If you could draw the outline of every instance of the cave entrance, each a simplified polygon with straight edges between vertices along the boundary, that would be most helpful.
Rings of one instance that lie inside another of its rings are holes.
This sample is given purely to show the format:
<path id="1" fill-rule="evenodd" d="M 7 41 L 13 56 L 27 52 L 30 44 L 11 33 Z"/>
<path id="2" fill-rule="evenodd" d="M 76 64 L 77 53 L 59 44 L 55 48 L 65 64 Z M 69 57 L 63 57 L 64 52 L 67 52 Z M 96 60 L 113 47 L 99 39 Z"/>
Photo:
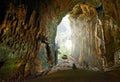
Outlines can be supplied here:
<path id="1" fill-rule="evenodd" d="M 57 29 L 57 33 L 55 41 L 56 45 L 56 55 L 58 59 L 56 59 L 58 63 L 56 64 L 61 64 L 63 65 L 58 67 L 60 67 L 64 66 L 64 67 L 68 66 L 73 68 L 74 67 L 76 66 L 78 68 L 87 68 L 85 69 L 101 68 L 103 63 L 102 62 L 101 56 L 105 53 L 106 49 L 105 47 L 104 34 L 103 30 L 102 23 L 98 16 L 95 8 L 86 4 L 77 4 L 69 14 L 68 16 L 68 14 L 64 17 L 63 18 L 61 22 L 58 26 Z"/>
<path id="2" fill-rule="evenodd" d="M 69 58 L 70 60 L 72 46 L 71 35 L 71 28 L 70 24 L 69 15 L 67 15 L 64 17 L 63 18 L 61 22 L 57 27 L 57 32 L 55 40 L 56 51 L 57 59 L 57 64 L 59 64 L 63 63 L 67 61 L 68 63 Z"/>

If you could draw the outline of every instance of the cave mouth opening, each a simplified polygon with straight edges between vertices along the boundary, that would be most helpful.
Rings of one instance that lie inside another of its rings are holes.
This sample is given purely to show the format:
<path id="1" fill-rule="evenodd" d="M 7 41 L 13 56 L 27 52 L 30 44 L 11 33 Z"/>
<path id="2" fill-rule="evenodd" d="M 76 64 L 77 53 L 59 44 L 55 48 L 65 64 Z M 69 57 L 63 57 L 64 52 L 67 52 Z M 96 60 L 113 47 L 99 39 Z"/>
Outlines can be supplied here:
<path id="1" fill-rule="evenodd" d="M 55 40 L 55 50 L 57 57 L 57 64 L 59 64 L 64 63 L 64 62 L 69 60 L 71 56 L 72 50 L 72 45 L 71 34 L 72 34 L 70 22 L 69 18 L 69 14 L 68 14 L 64 17 L 63 17 L 62 21 L 60 23 L 57 27 L 57 32 Z"/>

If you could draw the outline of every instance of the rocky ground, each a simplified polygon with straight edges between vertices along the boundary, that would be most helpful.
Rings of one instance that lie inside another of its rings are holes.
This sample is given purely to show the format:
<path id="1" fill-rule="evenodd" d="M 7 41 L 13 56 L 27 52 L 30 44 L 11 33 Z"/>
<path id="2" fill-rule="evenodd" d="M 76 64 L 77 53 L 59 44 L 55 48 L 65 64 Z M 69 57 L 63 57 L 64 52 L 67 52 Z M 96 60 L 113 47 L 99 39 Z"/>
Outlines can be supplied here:
<path id="1" fill-rule="evenodd" d="M 56 67 L 51 68 L 51 70 L 50 71 L 46 73 L 47 74 L 41 77 L 42 76 L 38 76 L 34 78 L 23 81 L 25 82 L 120 82 L 120 64 L 114 66 L 110 68 L 107 68 L 103 71 L 100 70 L 96 68 L 88 69 L 87 70 L 86 66 L 79 68 L 78 67 L 77 65 L 70 63 L 70 60 L 69 62 L 66 58 L 66 60 L 63 60 L 59 61 L 58 65 L 54 66 Z"/>
<path id="2" fill-rule="evenodd" d="M 119 82 L 120 80 L 120 71 L 103 72 L 99 72 L 101 71 L 97 72 L 93 71 L 81 70 L 63 70 L 65 71 L 60 71 L 47 75 L 42 77 L 38 77 L 33 79 L 30 79 L 23 82 Z"/>

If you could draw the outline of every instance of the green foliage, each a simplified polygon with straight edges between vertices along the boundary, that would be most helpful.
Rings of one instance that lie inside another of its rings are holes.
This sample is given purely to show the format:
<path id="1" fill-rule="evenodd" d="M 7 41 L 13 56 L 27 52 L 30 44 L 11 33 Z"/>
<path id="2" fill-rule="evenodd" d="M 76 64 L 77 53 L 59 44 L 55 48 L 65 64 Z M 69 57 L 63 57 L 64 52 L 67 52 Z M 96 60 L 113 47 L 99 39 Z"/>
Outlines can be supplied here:
<path id="1" fill-rule="evenodd" d="M 68 55 L 66 56 L 70 55 L 70 51 L 68 49 L 67 51 L 64 45 L 61 45 L 60 49 L 57 51 L 59 51 L 58 55 L 58 59 L 60 59 L 60 58 L 64 56 L 62 55 Z"/>

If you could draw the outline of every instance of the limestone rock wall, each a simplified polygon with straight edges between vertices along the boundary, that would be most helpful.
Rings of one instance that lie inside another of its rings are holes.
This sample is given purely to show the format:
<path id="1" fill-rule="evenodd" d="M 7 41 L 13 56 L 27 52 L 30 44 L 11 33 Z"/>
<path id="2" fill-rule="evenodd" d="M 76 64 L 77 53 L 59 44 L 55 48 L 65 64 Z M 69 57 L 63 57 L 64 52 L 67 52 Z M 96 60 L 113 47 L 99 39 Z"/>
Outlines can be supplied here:
<path id="1" fill-rule="evenodd" d="M 40 74 L 40 73 L 45 71 L 47 70 L 54 65 L 55 65 L 55 57 L 54 52 L 55 40 L 57 25 L 61 20 L 64 15 L 75 5 L 77 1 L 75 0 L 66 0 L 63 4 L 63 1 L 55 0 L 35 0 L 37 1 L 29 0 L 12 0 L 8 1 L 7 0 L 3 1 L 0 1 L 0 4 L 2 4 L 1 10 L 2 8 L 4 11 L 4 13 L 0 15 L 4 17 L 1 19 L 0 30 L 0 80 L 5 79 L 19 79 L 32 75 Z"/>
<path id="2" fill-rule="evenodd" d="M 116 1 L 110 0 L 111 1 L 105 0 L 107 1 L 103 1 L 104 10 L 104 14 L 102 18 L 101 16 L 101 18 L 103 25 L 105 35 L 106 51 L 106 56 L 108 63 L 108 65 L 113 65 L 114 63 L 114 53 L 119 50 L 120 46 L 120 38 L 119 40 L 120 36 L 119 38 L 120 26 L 120 11 L 119 2 L 120 4 L 119 0 L 114 0 Z"/>
<path id="3" fill-rule="evenodd" d="M 97 29 L 98 30 L 99 29 L 101 30 L 99 31 L 103 30 L 99 28 L 102 28 L 100 24 L 100 22 L 98 18 L 97 17 L 97 12 L 95 8 L 86 3 L 83 4 L 78 4 L 74 7 L 72 13 L 71 11 L 71 16 L 70 18 L 71 22 L 72 34 L 73 50 L 72 54 L 76 61 L 77 62 L 81 65 L 79 66 L 85 66 L 89 68 L 94 67 L 100 67 L 98 68 L 102 67 L 102 64 L 100 60 L 100 57 L 102 54 L 100 49 L 100 45 L 101 47 L 103 44 L 103 48 L 104 46 L 103 40 L 102 33 L 99 38 L 98 33 Z"/>
<path id="4" fill-rule="evenodd" d="M 0 3 L 1 4 L 0 9 L 0 17 L 0 67 L 0 80 L 5 79 L 20 79 L 43 71 L 46 70 L 52 66 L 55 65 L 54 44 L 55 37 L 56 33 L 56 28 L 58 24 L 61 20 L 63 16 L 67 13 L 72 10 L 73 6 L 79 2 L 82 3 L 87 3 L 95 8 L 99 6 L 100 0 L 97 0 L 97 2 L 89 0 L 84 1 L 80 0 L 8 0 L 1 0 Z M 113 0 L 103 0 L 102 3 L 103 3 L 104 11 L 106 14 L 108 10 L 108 17 L 106 23 L 103 16 L 103 19 L 101 14 L 101 20 L 104 26 L 104 30 L 106 46 L 106 58 L 108 57 L 107 61 L 110 62 L 115 60 L 112 59 L 113 54 L 109 54 L 117 47 L 119 48 L 119 28 L 117 25 L 119 24 L 119 0 L 115 0 L 115 2 L 113 2 Z M 109 32 L 106 28 L 106 26 L 111 20 L 115 21 L 114 29 L 112 28 L 113 26 L 110 27 Z M 107 2 L 105 1 L 108 1 L 111 5 L 107 4 Z M 111 6 L 113 6 L 113 7 L 111 11 Z M 96 22 L 96 19 L 92 19 L 90 20 L 95 20 Z M 110 45 L 106 44 L 110 42 Z M 94 25 L 94 23 L 90 26 Z M 81 13 L 80 11 L 78 14 Z M 89 14 L 93 14 L 94 16 L 94 13 Z M 112 48 L 109 47 L 113 46 L 112 47 Z M 109 38 L 108 40 L 106 39 Z M 116 29 L 117 26 L 117 30 Z"/>
<path id="5" fill-rule="evenodd" d="M 114 56 L 115 56 L 115 52 L 119 50 L 120 46 L 119 41 L 120 43 L 119 36 L 119 30 L 120 32 L 119 23 L 119 11 L 118 4 L 116 3 L 112 3 L 111 1 L 107 1 L 111 4 L 109 5 L 105 2 L 104 1 L 103 2 L 99 2 L 100 5 L 96 5 L 98 6 L 97 8 L 95 4 L 92 4 L 92 5 L 86 2 L 85 4 L 85 2 L 81 4 L 76 5 L 73 9 L 70 14 L 72 15 L 70 17 L 73 34 L 73 55 L 75 55 L 75 60 L 76 58 L 78 62 L 80 60 L 81 65 L 83 63 L 89 65 L 91 61 L 92 65 L 97 66 L 99 67 L 100 65 L 104 67 L 108 67 L 114 65 L 114 64 L 116 60 Z M 96 62 L 96 64 L 100 64 L 98 65 L 94 65 L 95 63 Z M 110 6 L 113 6 L 111 9 Z M 97 63 L 96 59 L 97 60 L 99 61 Z M 115 1 L 119 3 L 117 0 Z M 116 8 L 114 8 L 115 6 L 116 4 Z M 88 57 L 92 56 L 91 57 L 91 58 Z"/>

